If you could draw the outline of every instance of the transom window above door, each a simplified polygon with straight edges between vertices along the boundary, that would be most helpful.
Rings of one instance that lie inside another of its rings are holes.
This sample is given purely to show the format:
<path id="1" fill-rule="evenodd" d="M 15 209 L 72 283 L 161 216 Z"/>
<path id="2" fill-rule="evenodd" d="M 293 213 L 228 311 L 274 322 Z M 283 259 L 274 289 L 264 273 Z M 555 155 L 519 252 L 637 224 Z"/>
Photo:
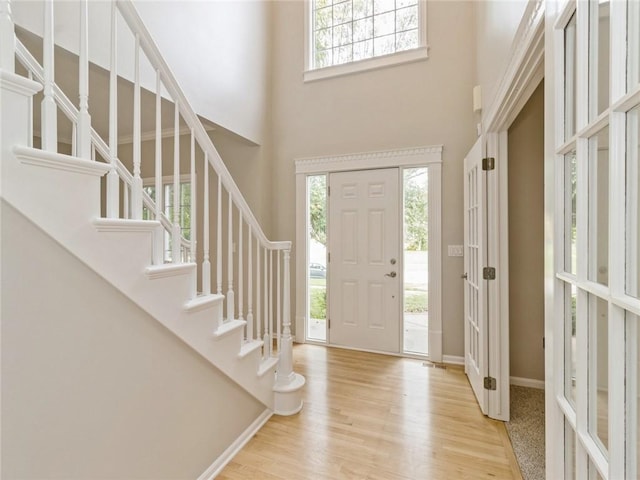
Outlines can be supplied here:
<path id="1" fill-rule="evenodd" d="M 427 57 L 426 34 L 426 0 L 307 0 L 306 5 L 306 37 L 307 41 L 305 81 L 349 73 L 416 60 Z"/>

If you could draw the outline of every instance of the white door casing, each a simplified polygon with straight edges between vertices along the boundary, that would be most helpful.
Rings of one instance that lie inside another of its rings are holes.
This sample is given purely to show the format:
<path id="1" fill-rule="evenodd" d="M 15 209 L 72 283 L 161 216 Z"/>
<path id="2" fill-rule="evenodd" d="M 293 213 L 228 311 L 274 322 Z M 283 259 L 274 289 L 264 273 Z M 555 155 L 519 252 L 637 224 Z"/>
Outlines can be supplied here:
<path id="1" fill-rule="evenodd" d="M 399 208 L 399 169 L 385 169 L 332 173 L 329 177 L 330 192 L 329 201 L 329 251 L 330 255 L 329 272 L 329 310 L 330 326 L 328 339 L 330 344 L 367 350 L 400 353 L 400 297 L 401 267 Z"/>
<path id="2" fill-rule="evenodd" d="M 486 280 L 483 279 L 483 269 L 486 265 L 487 246 L 486 241 L 486 204 L 487 200 L 486 189 L 486 173 L 482 168 L 482 158 L 483 138 L 480 136 L 464 160 L 464 262 L 466 278 L 464 284 L 464 326 L 465 348 L 465 371 L 484 415 L 488 413 L 488 393 L 484 386 L 484 378 L 488 376 L 488 340 Z"/>

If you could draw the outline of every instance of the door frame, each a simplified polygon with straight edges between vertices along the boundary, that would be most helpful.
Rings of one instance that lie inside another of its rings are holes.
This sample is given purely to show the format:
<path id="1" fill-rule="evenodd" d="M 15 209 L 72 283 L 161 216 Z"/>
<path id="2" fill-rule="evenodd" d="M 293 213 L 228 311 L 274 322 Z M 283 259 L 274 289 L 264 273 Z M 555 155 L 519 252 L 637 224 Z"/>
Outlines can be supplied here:
<path id="1" fill-rule="evenodd" d="M 428 358 L 433 362 L 442 362 L 442 310 L 441 301 L 442 269 L 441 186 L 443 145 L 430 146 L 320 157 L 300 158 L 295 160 L 296 186 L 296 244 L 298 248 L 294 255 L 296 285 L 295 302 L 295 342 L 306 343 L 308 280 L 306 272 L 309 256 L 307 245 L 306 217 L 308 209 L 306 176 L 317 175 L 345 171 L 391 168 L 428 167 L 429 171 L 428 203 L 430 232 L 438 232 L 429 236 L 429 349 Z"/>
<path id="2" fill-rule="evenodd" d="M 541 0 L 528 2 L 513 42 L 507 66 L 497 85 L 496 93 L 490 105 L 482 109 L 480 131 L 486 138 L 485 152 L 486 156 L 495 158 L 495 171 L 487 176 L 488 242 L 487 263 L 496 268 L 496 282 L 488 282 L 488 305 L 490 314 L 488 319 L 489 355 L 488 364 L 490 375 L 497 379 L 497 389 L 489 391 L 488 416 L 505 421 L 509 421 L 509 391 L 510 385 L 509 352 L 509 295 L 508 186 L 508 129 L 544 77 L 545 2 Z"/>

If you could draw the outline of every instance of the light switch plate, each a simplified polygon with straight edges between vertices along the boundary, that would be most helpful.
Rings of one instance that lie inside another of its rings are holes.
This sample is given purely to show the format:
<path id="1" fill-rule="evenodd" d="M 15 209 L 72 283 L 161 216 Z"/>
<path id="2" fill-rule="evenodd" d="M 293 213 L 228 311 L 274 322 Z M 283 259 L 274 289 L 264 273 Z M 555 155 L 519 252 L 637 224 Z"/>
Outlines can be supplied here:
<path id="1" fill-rule="evenodd" d="M 463 245 L 448 245 L 448 256 L 453 257 L 462 257 L 463 255 Z"/>

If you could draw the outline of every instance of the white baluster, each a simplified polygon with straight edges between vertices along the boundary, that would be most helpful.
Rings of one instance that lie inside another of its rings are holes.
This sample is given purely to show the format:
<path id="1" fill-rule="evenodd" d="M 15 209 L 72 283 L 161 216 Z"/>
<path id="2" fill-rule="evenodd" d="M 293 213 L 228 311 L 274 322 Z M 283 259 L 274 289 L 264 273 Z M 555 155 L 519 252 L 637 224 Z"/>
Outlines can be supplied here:
<path id="1" fill-rule="evenodd" d="M 235 317 L 235 302 L 233 286 L 233 211 L 233 205 L 231 193 L 229 190 L 228 197 L 228 262 L 227 266 L 228 270 L 228 289 L 226 298 L 227 302 L 227 319 L 232 321 Z"/>
<path id="2" fill-rule="evenodd" d="M 89 68 L 88 45 L 88 0 L 80 0 L 80 35 L 79 58 L 79 105 L 77 139 L 78 147 L 77 155 L 82 158 L 86 159 L 90 158 L 91 150 L 91 118 L 88 110 L 89 88 Z"/>
<path id="3" fill-rule="evenodd" d="M 181 236 L 180 213 L 180 164 L 179 145 L 180 141 L 179 136 L 179 117 L 180 117 L 178 101 L 176 99 L 175 104 L 174 135 L 174 174 L 173 183 L 173 209 L 172 248 L 172 263 L 181 263 Z"/>
<path id="4" fill-rule="evenodd" d="M 140 36 L 136 33 L 135 38 L 134 67 L 134 87 L 133 110 L 133 166 L 132 203 L 132 218 L 137 220 L 142 219 L 143 204 L 142 199 L 143 184 L 141 176 L 141 96 L 140 73 Z"/>
<path id="5" fill-rule="evenodd" d="M 29 111 L 27 123 L 27 129 L 28 133 L 27 146 L 33 148 L 33 120 L 34 116 L 33 109 L 34 104 L 33 100 L 33 96 L 29 96 L 28 103 L 28 107 Z M 33 81 L 33 75 L 30 70 L 28 73 L 28 78 Z"/>
<path id="6" fill-rule="evenodd" d="M 238 277 L 237 289 L 238 295 L 238 319 L 244 320 L 243 313 L 243 243 L 243 217 L 242 212 L 243 211 L 239 210 L 238 231 Z"/>
<path id="7" fill-rule="evenodd" d="M 0 69 L 8 72 L 15 73 L 15 28 L 13 20 L 10 0 L 0 0 Z"/>
<path id="8" fill-rule="evenodd" d="M 282 348 L 280 354 L 279 363 L 276 375 L 276 385 L 281 386 L 289 385 L 293 380 L 295 376 L 293 369 L 293 342 L 290 327 L 290 250 L 284 250 L 284 257 L 283 306 L 283 325 Z"/>
<path id="9" fill-rule="evenodd" d="M 261 300 L 260 295 L 261 291 L 260 284 L 261 284 L 260 277 L 260 242 L 258 238 L 256 238 L 256 323 L 256 339 L 262 339 L 262 330 L 261 307 Z"/>
<path id="10" fill-rule="evenodd" d="M 202 276 L 202 282 L 203 294 L 207 295 L 211 293 L 211 267 L 209 255 L 210 244 L 209 235 L 209 205 L 210 201 L 209 196 L 209 170 L 208 155 L 205 151 L 204 158 L 204 162 L 203 166 L 204 172 L 204 194 L 203 217 L 203 253 Z"/>
<path id="11" fill-rule="evenodd" d="M 57 108 L 54 96 L 54 50 L 55 46 L 54 41 L 54 4 L 53 0 L 45 0 L 44 5 L 43 57 L 44 84 L 43 93 L 43 98 L 41 106 L 41 133 L 42 149 L 51 152 L 57 152 Z"/>
<path id="12" fill-rule="evenodd" d="M 248 248 L 247 246 L 248 254 L 248 286 L 247 299 L 248 303 L 247 324 L 247 337 L 250 341 L 254 339 L 253 308 L 253 300 L 252 296 L 253 294 L 252 287 L 253 273 L 252 250 L 252 227 L 249 223 L 248 238 Z"/>
<path id="13" fill-rule="evenodd" d="M 267 264 L 267 250 L 265 246 L 264 257 L 264 273 L 263 271 L 264 279 L 263 287 L 264 307 L 264 314 L 263 318 L 264 328 L 264 335 L 263 339 L 264 343 L 263 354 L 264 352 L 264 358 L 269 358 L 271 355 L 271 338 L 269 328 L 269 308 L 268 285 L 268 280 L 267 275 L 268 271 Z"/>
<path id="14" fill-rule="evenodd" d="M 281 268 L 280 264 L 281 262 L 280 253 L 278 249 L 276 261 L 277 267 L 276 283 L 277 289 L 277 300 L 276 323 L 277 336 L 276 338 L 278 355 L 280 353 L 281 347 L 281 274 L 280 272 Z"/>
<path id="15" fill-rule="evenodd" d="M 193 129 L 191 129 L 191 158 L 190 179 L 191 183 L 190 202 L 190 262 L 196 262 L 197 232 L 197 220 L 196 216 L 197 212 L 196 207 L 196 181 L 195 158 L 195 141 Z"/>
<path id="16" fill-rule="evenodd" d="M 107 194 L 107 203 L 106 212 L 108 218 L 119 218 L 119 177 L 116 168 L 116 161 L 118 157 L 118 120 L 117 97 L 117 13 L 116 1 L 111 4 L 111 33 L 110 56 L 110 83 L 109 106 L 109 137 L 110 159 L 111 168 L 107 176 L 106 184 Z"/>
<path id="17" fill-rule="evenodd" d="M 160 221 L 164 206 L 164 190 L 162 178 L 163 177 L 162 158 L 162 97 L 161 93 L 162 87 L 162 82 L 160 70 L 156 70 L 156 94 L 155 111 L 156 115 L 155 122 L 155 178 L 154 182 L 155 186 L 155 220 Z M 164 244 L 165 232 L 164 227 L 159 227 L 156 231 L 154 239 L 154 263 L 157 265 L 164 263 Z"/>
<path id="18" fill-rule="evenodd" d="M 124 183 L 123 200 L 123 210 L 125 220 L 130 218 L 129 201 L 130 188 L 128 184 Z"/>
<path id="19" fill-rule="evenodd" d="M 270 345 L 270 352 L 274 351 L 273 350 L 273 334 L 274 330 L 273 325 L 273 269 L 273 250 L 269 249 L 269 262 L 268 279 L 269 291 L 268 295 L 269 301 L 269 318 L 268 325 L 269 323 Z"/>
<path id="20" fill-rule="evenodd" d="M 217 202 L 217 221 L 216 244 L 216 270 L 217 292 L 220 296 L 222 293 L 222 188 L 221 177 L 218 175 Z"/>

